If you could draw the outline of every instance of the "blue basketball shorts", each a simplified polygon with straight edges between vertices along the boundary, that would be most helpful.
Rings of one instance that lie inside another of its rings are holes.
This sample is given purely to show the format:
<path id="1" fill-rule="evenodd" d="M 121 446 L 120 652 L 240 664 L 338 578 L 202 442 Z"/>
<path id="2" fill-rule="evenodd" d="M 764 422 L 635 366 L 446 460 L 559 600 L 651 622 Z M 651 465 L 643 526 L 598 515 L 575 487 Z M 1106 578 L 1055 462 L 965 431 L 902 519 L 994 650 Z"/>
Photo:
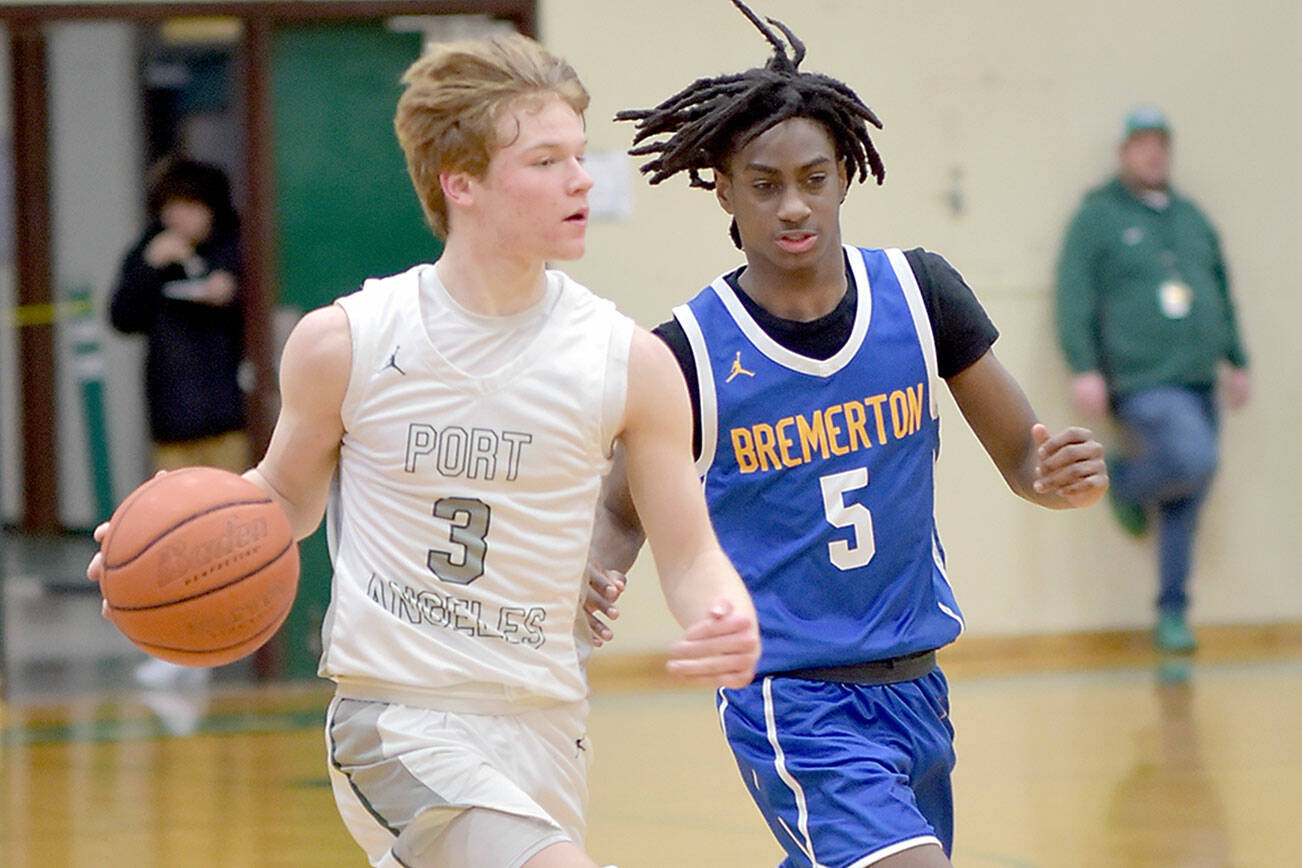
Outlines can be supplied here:
<path id="1" fill-rule="evenodd" d="M 877 686 L 764 676 L 742 690 L 719 689 L 718 708 L 723 728 L 749 792 L 788 856 L 779 868 L 861 868 L 907 848 L 933 842 L 950 854 L 953 834 L 951 774 L 955 761 L 946 679 L 938 669 L 916 680 Z"/>

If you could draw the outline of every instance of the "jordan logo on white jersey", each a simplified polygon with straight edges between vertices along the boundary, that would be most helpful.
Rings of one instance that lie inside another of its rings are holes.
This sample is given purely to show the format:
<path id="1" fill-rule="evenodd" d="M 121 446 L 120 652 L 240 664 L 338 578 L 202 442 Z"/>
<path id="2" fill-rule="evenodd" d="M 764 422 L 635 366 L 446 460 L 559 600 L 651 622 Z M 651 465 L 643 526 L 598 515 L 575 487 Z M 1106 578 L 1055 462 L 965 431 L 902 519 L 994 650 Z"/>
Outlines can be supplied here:
<path id="1" fill-rule="evenodd" d="M 728 376 L 725 381 L 725 383 L 731 382 L 736 376 L 743 375 L 753 377 L 755 376 L 754 372 L 748 370 L 742 367 L 740 360 L 740 351 L 737 351 L 736 355 Z"/>
<path id="2" fill-rule="evenodd" d="M 381 372 L 390 368 L 392 368 L 398 371 L 398 373 L 405 376 L 406 372 L 398 365 L 396 360 L 400 345 L 394 347 L 394 349 L 389 358 L 386 364 L 382 367 Z"/>

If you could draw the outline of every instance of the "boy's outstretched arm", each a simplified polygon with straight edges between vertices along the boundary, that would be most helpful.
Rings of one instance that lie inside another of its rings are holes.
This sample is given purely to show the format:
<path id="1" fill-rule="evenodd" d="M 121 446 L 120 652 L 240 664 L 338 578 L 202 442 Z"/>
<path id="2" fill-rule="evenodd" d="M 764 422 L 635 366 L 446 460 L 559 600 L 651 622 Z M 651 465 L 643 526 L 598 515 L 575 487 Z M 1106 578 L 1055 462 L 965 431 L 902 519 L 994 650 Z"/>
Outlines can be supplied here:
<path id="1" fill-rule="evenodd" d="M 292 330 L 282 354 L 280 368 L 281 406 L 266 453 L 254 468 L 243 474 L 266 490 L 287 512 L 297 540 L 310 535 L 321 523 L 344 432 L 340 411 L 349 381 L 352 356 L 351 336 L 346 312 L 338 305 L 329 305 L 308 313 Z"/>
<path id="2" fill-rule="evenodd" d="M 1073 426 L 1053 434 L 1039 421 L 1019 384 L 997 359 L 990 350 L 976 362 L 946 382 L 967 421 L 1013 491 L 1028 500 L 1050 508 L 1068 508 L 1089 506 L 1097 501 L 1107 489 L 1109 483 L 1102 446 L 1089 429 Z"/>
<path id="3" fill-rule="evenodd" d="M 684 630 L 683 638 L 670 649 L 669 670 L 689 680 L 727 687 L 742 687 L 752 680 L 760 648 L 756 615 L 747 589 L 717 542 L 691 454 L 691 418 L 686 387 L 673 355 L 661 341 L 640 328 L 633 333 L 628 375 L 630 385 L 620 441 L 623 455 L 607 482 L 597 520 L 623 515 L 596 536 L 593 558 L 601 567 L 627 569 L 641 544 L 638 527 L 645 528 L 668 607 Z M 630 500 L 622 501 L 620 478 L 626 476 Z M 602 544 L 611 563 L 601 564 Z M 610 533 L 603 545 L 601 533 Z M 629 514 L 628 501 L 636 508 Z"/>

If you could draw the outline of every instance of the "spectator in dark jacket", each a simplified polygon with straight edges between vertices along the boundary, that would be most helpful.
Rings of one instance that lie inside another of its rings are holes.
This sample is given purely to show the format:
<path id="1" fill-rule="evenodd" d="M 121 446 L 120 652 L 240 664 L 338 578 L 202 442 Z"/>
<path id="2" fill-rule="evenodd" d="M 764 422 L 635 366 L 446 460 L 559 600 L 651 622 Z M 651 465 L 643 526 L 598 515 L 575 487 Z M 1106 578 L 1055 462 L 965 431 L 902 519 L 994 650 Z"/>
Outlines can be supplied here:
<path id="1" fill-rule="evenodd" d="M 226 176 L 219 168 L 185 159 L 165 159 L 154 171 L 148 194 L 149 227 L 124 259 L 110 309 L 112 325 L 121 332 L 145 334 L 148 347 L 145 368 L 146 396 L 156 469 L 167 469 L 198 464 L 217 466 L 240 472 L 248 468 L 248 453 L 243 396 L 237 380 L 243 353 L 243 300 L 239 284 L 238 222 Z"/>

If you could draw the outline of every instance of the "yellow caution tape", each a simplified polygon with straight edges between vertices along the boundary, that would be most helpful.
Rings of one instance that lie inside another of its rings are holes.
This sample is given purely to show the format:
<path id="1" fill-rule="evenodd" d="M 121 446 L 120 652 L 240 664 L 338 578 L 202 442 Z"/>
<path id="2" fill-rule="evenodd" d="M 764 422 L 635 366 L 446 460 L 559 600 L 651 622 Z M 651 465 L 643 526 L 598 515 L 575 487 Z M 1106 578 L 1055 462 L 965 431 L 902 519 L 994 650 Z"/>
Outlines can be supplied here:
<path id="1" fill-rule="evenodd" d="M 17 306 L 9 310 L 6 325 L 14 327 L 50 325 L 62 320 L 84 317 L 94 312 L 94 306 L 90 298 L 84 298 L 68 301 L 48 302 Z"/>

